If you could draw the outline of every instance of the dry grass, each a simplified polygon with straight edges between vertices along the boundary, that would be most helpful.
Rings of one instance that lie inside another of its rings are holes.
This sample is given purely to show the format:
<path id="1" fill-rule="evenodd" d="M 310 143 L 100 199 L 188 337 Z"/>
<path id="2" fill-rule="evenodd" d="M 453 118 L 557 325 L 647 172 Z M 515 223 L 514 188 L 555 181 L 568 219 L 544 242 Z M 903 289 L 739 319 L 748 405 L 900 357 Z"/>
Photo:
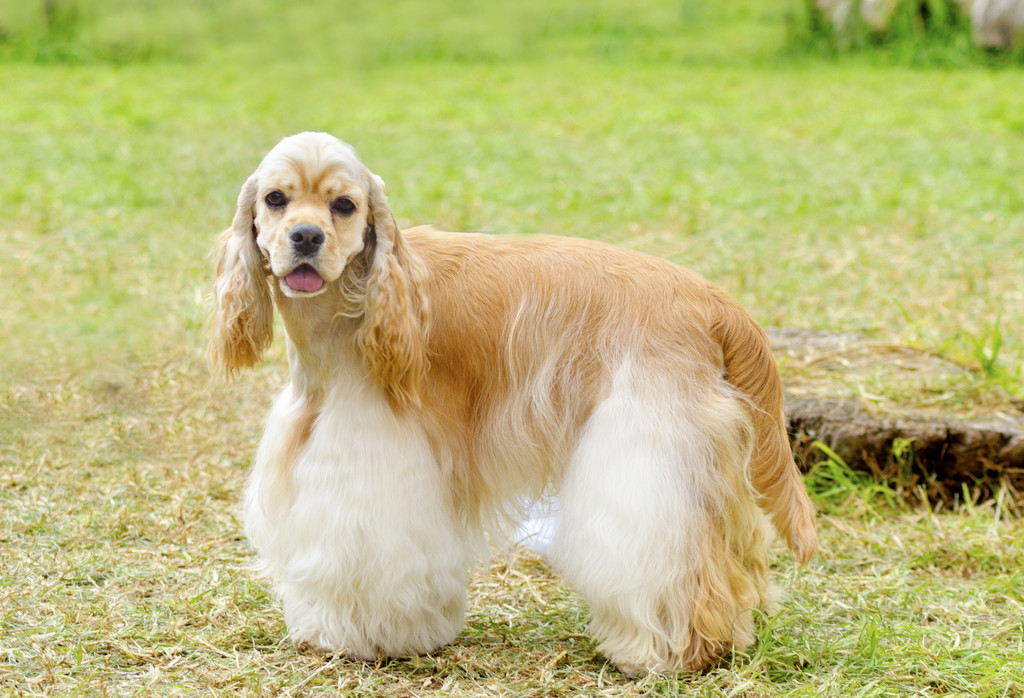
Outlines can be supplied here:
<path id="1" fill-rule="evenodd" d="M 998 503 L 939 512 L 892 503 L 855 476 L 844 491 L 820 493 L 823 553 L 806 568 L 795 568 L 787 553 L 778 553 L 776 578 L 787 593 L 776 616 L 762 618 L 758 645 L 703 675 L 651 676 L 630 682 L 606 663 L 586 634 L 587 609 L 536 558 L 526 553 L 483 566 L 472 581 L 468 624 L 456 643 L 432 656 L 366 663 L 300 653 L 287 641 L 279 610 L 263 583 L 248 573 L 249 552 L 234 513 L 263 411 L 284 374 L 280 360 L 235 385 L 212 384 L 194 355 L 188 354 L 166 363 L 145 365 L 100 381 L 63 376 L 12 388 L 0 403 L 6 431 L 0 498 L 0 610 L 0 692 L 24 695 L 177 695 L 212 692 L 221 695 L 679 695 L 844 695 L 935 694 L 1018 695 L 1024 690 L 1019 668 L 1024 657 L 1024 526 Z"/>

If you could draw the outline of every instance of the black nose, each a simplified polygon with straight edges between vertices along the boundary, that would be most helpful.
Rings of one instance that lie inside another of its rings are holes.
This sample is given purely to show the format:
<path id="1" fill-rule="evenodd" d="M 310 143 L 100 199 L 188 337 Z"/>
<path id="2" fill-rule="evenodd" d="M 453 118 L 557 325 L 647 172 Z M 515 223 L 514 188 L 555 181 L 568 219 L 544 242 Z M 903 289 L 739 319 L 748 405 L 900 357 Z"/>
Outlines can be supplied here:
<path id="1" fill-rule="evenodd" d="M 325 239 L 325 235 L 320 227 L 310 224 L 300 224 L 289 230 L 289 237 L 292 243 L 293 249 L 299 254 L 305 256 L 312 256 L 317 252 Z"/>

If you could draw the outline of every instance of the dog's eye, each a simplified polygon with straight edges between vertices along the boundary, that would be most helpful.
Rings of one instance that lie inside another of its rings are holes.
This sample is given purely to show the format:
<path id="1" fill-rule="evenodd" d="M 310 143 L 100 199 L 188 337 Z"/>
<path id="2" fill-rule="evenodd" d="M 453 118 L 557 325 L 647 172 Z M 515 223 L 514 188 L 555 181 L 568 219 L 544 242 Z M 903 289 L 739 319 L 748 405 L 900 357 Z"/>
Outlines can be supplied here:
<path id="1" fill-rule="evenodd" d="M 355 211 L 356 207 L 355 203 L 351 200 L 345 197 L 340 197 L 333 202 L 331 208 L 340 215 L 345 216 L 351 215 Z"/>
<path id="2" fill-rule="evenodd" d="M 265 198 L 266 204 L 272 208 L 279 208 L 283 206 L 287 203 L 287 197 L 280 191 L 275 190 L 268 193 Z"/>

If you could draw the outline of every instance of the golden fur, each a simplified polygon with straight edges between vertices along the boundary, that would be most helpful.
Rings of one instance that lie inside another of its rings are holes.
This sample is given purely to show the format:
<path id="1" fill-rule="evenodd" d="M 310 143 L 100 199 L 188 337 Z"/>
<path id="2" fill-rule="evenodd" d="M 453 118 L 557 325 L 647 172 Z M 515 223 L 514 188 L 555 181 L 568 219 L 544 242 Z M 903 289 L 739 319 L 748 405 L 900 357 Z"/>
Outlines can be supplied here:
<path id="1" fill-rule="evenodd" d="M 322 133 L 285 138 L 243 185 L 233 225 L 217 241 L 217 285 L 211 322 L 210 362 L 228 375 L 256 363 L 269 345 L 275 304 L 287 330 L 293 404 L 284 432 L 267 429 L 251 486 L 259 508 L 259 530 L 287 527 L 300 469 L 337 437 L 340 450 L 346 440 L 373 439 L 366 429 L 343 438 L 326 434 L 312 445 L 339 385 L 375 386 L 412 445 L 422 437 L 436 474 L 458 546 L 482 528 L 497 528 L 526 501 L 564 489 L 566 529 L 555 544 L 553 562 L 593 606 L 595 633 L 603 650 L 624 670 L 705 668 L 732 647 L 753 642 L 751 609 L 768 602 L 766 542 L 759 509 L 769 516 L 796 558 L 805 563 L 816 549 L 814 513 L 792 458 L 782 412 L 782 385 L 763 331 L 734 300 L 695 273 L 663 260 L 588 240 L 555 237 L 514 238 L 438 231 L 425 226 L 399 231 L 384 196 L 383 186 L 349 147 Z M 654 537 L 659 557 L 645 573 L 652 581 L 632 580 L 647 607 L 622 609 L 609 559 L 631 552 L 591 554 L 581 549 L 643 547 Z M 450 639 L 450 623 L 421 645 L 390 639 L 398 630 L 317 632 L 314 644 L 361 643 L 387 652 L 428 651 Z M 605 481 L 648 499 L 652 511 L 664 506 L 663 531 L 644 519 L 644 504 L 624 503 L 643 539 L 604 523 L 589 507 L 617 494 Z M 294 230 L 310 224 L 323 232 L 322 245 L 310 255 L 295 251 Z M 340 604 L 325 615 L 325 628 L 349 622 Z M 272 572 L 285 588 L 290 573 L 284 561 Z M 270 544 L 254 540 L 263 557 L 273 557 Z M 285 206 L 271 207 L 275 191 L 288 199 Z M 366 455 L 366 468 L 387 466 Z M 678 506 L 662 490 L 678 492 Z M 323 286 L 312 291 L 290 285 Z"/>

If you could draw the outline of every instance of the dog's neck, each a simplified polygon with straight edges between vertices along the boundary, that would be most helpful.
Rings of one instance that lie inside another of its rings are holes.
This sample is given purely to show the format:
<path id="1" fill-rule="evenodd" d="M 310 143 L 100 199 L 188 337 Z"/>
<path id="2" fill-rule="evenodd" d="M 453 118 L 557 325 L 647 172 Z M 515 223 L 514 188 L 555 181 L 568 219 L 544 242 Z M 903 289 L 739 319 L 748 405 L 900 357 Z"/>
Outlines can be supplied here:
<path id="1" fill-rule="evenodd" d="M 352 337 L 358 321 L 340 314 L 342 307 L 342 298 L 339 284 L 330 284 L 324 292 L 314 297 L 292 298 L 285 295 L 279 288 L 275 288 L 275 303 L 284 323 L 287 339 L 287 348 L 292 382 L 296 389 L 310 398 L 318 399 L 323 396 L 319 394 L 330 383 L 333 375 L 339 370 L 347 370 L 359 363 Z"/>

